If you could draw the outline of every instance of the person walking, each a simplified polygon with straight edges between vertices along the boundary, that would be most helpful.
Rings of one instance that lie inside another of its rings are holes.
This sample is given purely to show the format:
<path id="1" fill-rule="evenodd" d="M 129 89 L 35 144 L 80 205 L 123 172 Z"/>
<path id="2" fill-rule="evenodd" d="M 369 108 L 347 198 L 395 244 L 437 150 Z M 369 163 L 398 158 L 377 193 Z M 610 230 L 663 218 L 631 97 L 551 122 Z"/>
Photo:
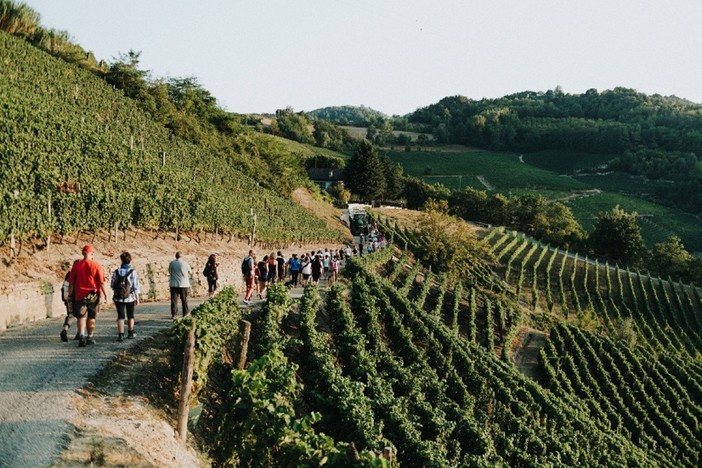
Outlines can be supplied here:
<path id="1" fill-rule="evenodd" d="M 169 281 L 171 309 L 171 318 L 175 319 L 178 312 L 178 299 L 180 298 L 183 316 L 188 315 L 190 311 L 187 303 L 190 284 L 190 277 L 191 267 L 187 262 L 181 259 L 181 252 L 176 252 L 174 260 L 169 263 Z"/>
<path id="2" fill-rule="evenodd" d="M 281 251 L 278 251 L 276 259 L 277 265 L 277 272 L 278 282 L 284 282 L 287 275 L 286 268 L 286 260 Z"/>
<path id="3" fill-rule="evenodd" d="M 66 274 L 64 280 L 61 290 L 62 301 L 66 309 L 66 314 L 60 335 L 61 341 L 66 342 L 68 341 L 68 331 L 70 328 L 70 320 L 73 315 L 73 298 L 69 296 L 70 283 L 67 281 L 71 270 L 69 269 Z M 77 329 L 74 340 L 79 340 L 79 332 Z"/>
<path id="4" fill-rule="evenodd" d="M 244 302 L 247 306 L 251 304 L 251 297 L 253 293 L 255 280 L 255 260 L 256 256 L 252 249 L 244 259 L 242 263 L 242 275 L 244 276 L 244 280 L 246 288 Z"/>
<path id="5" fill-rule="evenodd" d="M 315 255 L 312 261 L 311 265 L 312 281 L 314 285 L 318 285 L 323 269 L 323 261 L 321 251 L 319 254 Z"/>
<path id="6" fill-rule="evenodd" d="M 296 253 L 294 253 L 288 263 L 288 269 L 291 275 L 291 284 L 294 288 L 298 286 L 298 278 L 300 273 L 301 267 L 301 262 Z"/>
<path id="7" fill-rule="evenodd" d="M 302 278 L 302 285 L 303 287 L 307 285 L 310 277 L 312 273 L 312 262 L 311 258 L 307 255 L 303 254 L 301 260 L 302 266 L 301 264 Z"/>
<path id="8" fill-rule="evenodd" d="M 117 312 L 117 324 L 118 336 L 117 341 L 124 341 L 124 330 L 125 314 L 127 321 L 127 339 L 135 338 L 135 315 L 134 317 L 135 306 L 139 304 L 140 285 L 136 271 L 132 268 L 131 264 L 132 258 L 128 252 L 124 252 L 120 256 L 121 266 L 117 269 L 113 271 L 111 279 L 111 287 L 113 291 L 113 300 L 115 304 Z"/>
<path id="9" fill-rule="evenodd" d="M 340 262 L 339 255 L 335 253 L 334 257 L 331 262 L 330 267 L 331 272 L 330 275 L 329 280 L 329 284 L 332 284 L 337 280 L 340 267 Z"/>
<path id="10" fill-rule="evenodd" d="M 101 265 L 93 259 L 94 248 L 88 244 L 83 247 L 82 251 L 83 259 L 76 261 L 68 275 L 69 291 L 69 297 L 73 299 L 73 313 L 77 320 L 77 327 L 79 335 L 79 347 L 84 347 L 88 344 L 96 344 L 94 336 L 95 328 L 95 321 L 100 308 L 100 292 L 107 303 L 107 297 L 105 289 L 105 276 Z"/>
<path id="11" fill-rule="evenodd" d="M 203 274 L 207 279 L 208 287 L 208 292 L 209 298 L 212 298 L 217 288 L 218 278 L 219 273 L 218 270 L 219 264 L 216 260 L 216 255 L 212 253 L 209 257 L 204 269 Z"/>
<path id="12" fill-rule="evenodd" d="M 277 270 L 277 261 L 275 256 L 272 251 L 268 257 L 268 261 L 267 282 L 269 284 L 273 284 L 276 282 Z"/>
<path id="13" fill-rule="evenodd" d="M 267 290 L 268 272 L 268 257 L 269 256 L 265 255 L 262 260 L 258 262 L 257 266 L 258 274 L 258 298 L 262 300 Z"/>

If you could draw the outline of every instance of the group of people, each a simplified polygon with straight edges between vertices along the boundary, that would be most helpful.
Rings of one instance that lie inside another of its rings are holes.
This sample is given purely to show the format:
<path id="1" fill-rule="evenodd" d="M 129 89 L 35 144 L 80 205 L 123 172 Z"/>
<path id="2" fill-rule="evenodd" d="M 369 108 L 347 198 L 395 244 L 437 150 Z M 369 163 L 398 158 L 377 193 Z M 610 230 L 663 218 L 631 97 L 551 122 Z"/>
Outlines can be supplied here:
<path id="1" fill-rule="evenodd" d="M 346 258 L 360 254 L 356 247 L 347 246 L 343 249 L 333 250 L 327 249 L 302 253 L 301 256 L 294 252 L 288 260 L 280 251 L 263 256 L 260 260 L 252 249 L 242 262 L 242 272 L 246 286 L 244 304 L 251 305 L 254 291 L 260 299 L 264 299 L 269 284 L 280 282 L 292 288 L 309 284 L 318 285 L 321 279 L 325 280 L 330 284 L 336 280 Z"/>
<path id="2" fill-rule="evenodd" d="M 309 284 L 318 285 L 321 279 L 333 284 L 347 258 L 362 254 L 363 250 L 349 245 L 344 248 L 333 250 L 327 249 L 302 253 L 286 258 L 281 251 L 265 255 L 259 260 L 252 249 L 243 261 L 242 267 L 246 288 L 244 303 L 250 305 L 255 288 L 259 299 L 264 299 L 269 284 L 280 282 L 292 288 Z M 90 245 L 85 245 L 82 250 L 82 259 L 76 260 L 66 275 L 62 289 L 62 297 L 67 313 L 60 335 L 62 341 L 67 342 L 71 317 L 77 318 L 77 331 L 74 338 L 81 348 L 95 343 L 95 332 L 96 318 L 102 304 L 108 303 L 106 278 L 101 265 L 93 259 L 94 248 Z M 140 303 L 141 288 L 137 271 L 131 266 L 132 256 L 128 251 L 120 254 L 120 266 L 111 273 L 109 285 L 117 314 L 117 340 L 131 339 L 135 337 L 135 308 Z M 180 252 L 176 252 L 174 260 L 169 263 L 170 308 L 172 320 L 177 317 L 179 301 L 184 317 L 190 313 L 188 302 L 190 287 L 191 267 L 181 256 Z M 219 281 L 219 264 L 215 254 L 209 256 L 202 274 L 207 278 L 209 298 L 214 295 Z M 368 239 L 368 252 L 374 251 L 386 244 L 382 235 L 376 230 Z"/>
<path id="3" fill-rule="evenodd" d="M 368 233 L 360 236 L 360 248 L 362 252 L 364 251 L 369 254 L 374 252 L 387 246 L 387 242 L 383 234 L 378 227 L 374 224 L 368 226 Z"/>
<path id="4" fill-rule="evenodd" d="M 62 297 L 67 313 L 60 334 L 61 341 L 67 342 L 71 317 L 77 318 L 77 331 L 74 339 L 78 341 L 78 347 L 96 344 L 95 335 L 96 317 L 100 310 L 101 302 L 105 305 L 108 301 L 106 286 L 106 279 L 102 266 L 93 259 L 94 248 L 90 245 L 85 245 L 82 250 L 82 259 L 76 260 L 65 277 L 62 289 Z M 131 266 L 132 258 L 130 252 L 121 252 L 120 257 L 121 266 L 112 272 L 109 285 L 113 292 L 112 297 L 117 313 L 117 341 L 124 341 L 126 320 L 126 339 L 135 338 L 135 308 L 140 302 L 141 287 L 136 270 Z M 190 287 L 191 266 L 181 256 L 180 252 L 176 252 L 174 260 L 169 263 L 169 282 L 171 306 L 171 318 L 175 319 L 178 312 L 178 301 L 180 301 L 183 316 L 189 315 L 188 299 Z M 207 278 L 209 294 L 211 298 L 217 287 L 219 271 L 215 255 L 210 255 L 203 273 Z"/>

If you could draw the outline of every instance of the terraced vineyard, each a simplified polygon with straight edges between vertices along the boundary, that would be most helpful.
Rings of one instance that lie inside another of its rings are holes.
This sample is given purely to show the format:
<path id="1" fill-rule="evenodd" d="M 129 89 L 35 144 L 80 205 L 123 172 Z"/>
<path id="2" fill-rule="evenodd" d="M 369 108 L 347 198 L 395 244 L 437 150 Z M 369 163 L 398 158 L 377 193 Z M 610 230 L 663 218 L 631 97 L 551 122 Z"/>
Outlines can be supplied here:
<path id="1" fill-rule="evenodd" d="M 279 439 L 268 439 L 280 424 L 241 445 L 239 432 L 227 430 L 243 424 L 254 428 L 270 419 L 268 411 L 246 410 L 258 400 L 243 400 L 239 384 L 252 389 L 250 382 L 268 365 L 277 372 L 268 376 L 272 385 L 280 376 L 296 371 L 302 386 L 275 404 L 294 408 L 295 417 L 306 417 L 311 423 L 291 426 L 291 430 L 314 430 L 315 437 L 330 437 L 334 442 L 326 446 L 339 465 L 339 447 L 353 446 L 361 452 L 359 463 L 367 465 L 381 462 L 373 456 L 391 446 L 400 465 L 425 466 L 557 464 L 582 465 L 620 464 L 641 465 L 676 465 L 662 453 L 636 446 L 626 433 L 610 430 L 606 423 L 591 417 L 586 403 L 568 395 L 559 395 L 518 373 L 510 363 L 498 358 L 486 343 L 475 343 L 465 337 L 467 309 L 456 301 L 462 294 L 460 285 L 450 289 L 440 277 L 425 279 L 418 264 L 397 262 L 390 249 L 363 259 L 350 260 L 346 268 L 346 282 L 335 284 L 322 302 L 315 288 L 307 288 L 299 307 L 285 299 L 272 299 L 254 327 L 262 338 L 248 371 L 235 371 L 233 378 L 237 410 L 228 413 L 219 444 L 235 444 L 238 451 L 227 451 L 229 463 L 244 463 L 255 449 L 260 456 L 267 456 L 271 465 L 282 466 L 275 454 L 289 456 L 290 446 L 299 436 L 282 430 Z M 268 343 L 282 344 L 285 356 L 272 363 Z M 509 311 L 505 310 L 506 329 L 511 326 Z M 312 460 L 324 455 L 315 450 Z"/>
<path id="2" fill-rule="evenodd" d="M 278 194 L 259 186 L 259 182 L 244 174 L 248 167 L 265 164 L 257 148 L 227 160 L 200 146 L 175 138 L 168 129 L 157 123 L 133 101 L 84 69 L 51 56 L 20 39 L 0 31 L 0 144 L 3 164 L 0 170 L 0 244 L 6 243 L 12 233 L 17 238 L 45 238 L 52 234 L 63 235 L 80 231 L 124 229 L 132 225 L 153 229 L 227 232 L 234 236 L 246 237 L 251 231 L 251 209 L 258 215 L 258 238 L 264 241 L 290 242 L 339 239 L 340 233 L 327 229 L 325 223 Z"/>
<path id="3" fill-rule="evenodd" d="M 394 290 L 460 340 L 478 345 L 514 369 L 509 359 L 515 346 L 520 346 L 514 335 L 525 324 L 542 329 L 548 336 L 546 346 L 541 350 L 536 380 L 544 389 L 583 412 L 601 431 L 621 436 L 642 450 L 661 454 L 674 465 L 698 466 L 702 452 L 700 419 L 702 412 L 701 332 L 702 298 L 699 288 L 649 276 L 552 248 L 522 234 L 492 228 L 481 240 L 488 245 L 497 260 L 490 276 L 469 272 L 470 281 L 450 288 L 440 276 L 423 270 L 406 253 L 376 271 L 391 282 Z M 414 250 L 424 242 L 410 231 L 387 220 L 377 219 L 398 243 Z M 493 288 L 496 276 L 503 278 L 502 289 Z"/>
<path id="4" fill-rule="evenodd" d="M 646 347 L 652 352 L 666 351 L 685 354 L 692 357 L 697 356 L 702 348 L 702 295 L 699 288 L 632 271 L 558 250 L 520 234 L 496 229 L 485 237 L 499 264 L 495 267 L 513 287 L 521 302 L 535 312 L 549 314 L 577 324 L 584 317 L 591 319 L 590 327 L 595 331 L 618 337 L 624 329 L 631 329 L 639 345 Z"/>

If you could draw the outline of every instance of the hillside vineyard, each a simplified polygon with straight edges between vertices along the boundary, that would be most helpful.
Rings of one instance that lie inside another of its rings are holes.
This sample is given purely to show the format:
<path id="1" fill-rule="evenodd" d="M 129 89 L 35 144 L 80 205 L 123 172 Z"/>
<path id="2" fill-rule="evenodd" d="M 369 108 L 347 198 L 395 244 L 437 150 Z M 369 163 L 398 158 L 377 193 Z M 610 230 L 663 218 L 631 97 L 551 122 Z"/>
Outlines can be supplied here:
<path id="1" fill-rule="evenodd" d="M 136 226 L 149 229 L 221 232 L 246 238 L 251 232 L 251 209 L 258 215 L 257 239 L 270 242 L 312 241 L 337 239 L 339 234 L 326 228 L 325 223 L 276 193 L 260 187 L 258 183 L 237 170 L 232 162 L 218 158 L 198 146 L 173 137 L 167 129 L 157 124 L 132 101 L 84 69 L 51 56 L 22 40 L 0 31 L 0 135 L 4 162 L 0 170 L 0 243 L 6 243 L 12 232 L 18 238 L 44 238 L 52 233 L 63 235 L 76 232 Z"/>

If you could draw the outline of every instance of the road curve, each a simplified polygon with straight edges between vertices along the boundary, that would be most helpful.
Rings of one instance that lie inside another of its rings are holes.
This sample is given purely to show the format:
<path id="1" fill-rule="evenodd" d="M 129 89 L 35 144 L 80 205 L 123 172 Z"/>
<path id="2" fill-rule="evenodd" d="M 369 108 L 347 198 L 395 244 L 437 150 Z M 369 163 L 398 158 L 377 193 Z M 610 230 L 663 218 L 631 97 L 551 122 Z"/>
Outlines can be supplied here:
<path id="1" fill-rule="evenodd" d="M 117 353 L 125 351 L 139 340 L 153 335 L 171 324 L 169 305 L 164 303 L 140 304 L 136 311 L 136 326 L 137 338 L 121 342 L 116 341 L 116 313 L 113 305 L 104 306 L 97 320 L 96 335 L 97 344 L 78 349 L 77 341 L 61 342 L 59 336 L 63 318 L 45 320 L 12 328 L 0 333 L 0 467 L 43 467 L 51 464 L 61 452 L 73 427 L 70 422 L 75 415 L 71 399 L 77 398 L 76 391 L 86 386 L 89 378 L 97 373 L 104 364 L 112 360 Z M 68 337 L 75 335 L 75 318 Z M 191 300 L 191 308 L 203 300 Z"/>

